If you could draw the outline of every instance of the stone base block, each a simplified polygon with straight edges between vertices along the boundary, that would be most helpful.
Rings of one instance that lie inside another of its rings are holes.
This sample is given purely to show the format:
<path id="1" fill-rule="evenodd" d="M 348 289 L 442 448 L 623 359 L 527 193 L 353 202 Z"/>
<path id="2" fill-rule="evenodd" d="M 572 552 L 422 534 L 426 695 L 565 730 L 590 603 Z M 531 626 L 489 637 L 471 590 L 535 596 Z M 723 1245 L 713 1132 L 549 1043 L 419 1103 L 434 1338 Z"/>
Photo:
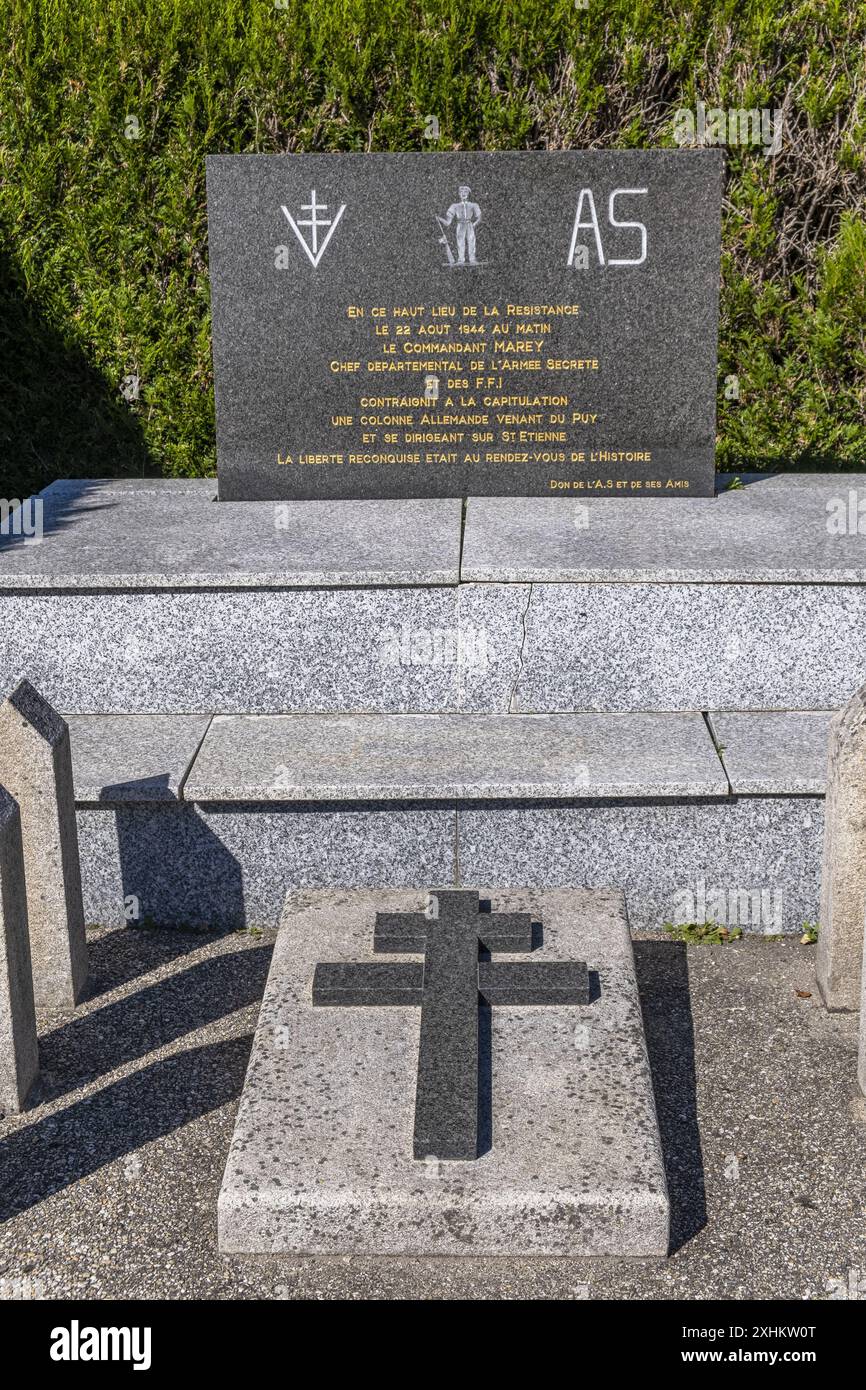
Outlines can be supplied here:
<path id="1" fill-rule="evenodd" d="M 714 920 L 764 934 L 793 932 L 818 919 L 823 799 L 805 796 L 758 796 L 724 800 L 530 803 L 459 803 L 232 804 L 152 803 L 80 806 L 77 813 L 86 921 L 112 925 L 148 918 L 161 925 L 231 928 L 276 926 L 287 890 L 298 887 L 413 887 L 432 882 L 451 887 L 484 881 L 549 888 L 624 888 L 633 927 L 657 930 L 663 923 Z"/>
<path id="2" fill-rule="evenodd" d="M 376 911 L 419 911 L 426 895 L 412 890 L 290 892 L 278 937 L 219 1201 L 219 1248 L 228 1253 L 459 1255 L 664 1256 L 668 1247 L 669 1209 L 657 1122 L 623 897 L 619 892 L 482 890 L 496 912 L 530 912 L 543 928 L 534 960 L 585 960 L 596 980 L 590 1005 L 497 1006 L 479 1011 L 479 1157 L 472 1161 L 413 1160 L 413 1129 L 420 1012 L 416 1006 L 313 1007 L 311 989 L 317 962 L 386 960 L 371 955 Z"/>
<path id="3" fill-rule="evenodd" d="M 711 920 L 765 935 L 794 932 L 818 918 L 824 799 L 810 796 L 753 796 L 723 800 L 611 801 L 536 804 L 492 803 L 461 804 L 458 810 L 458 861 L 462 880 L 550 887 L 622 888 L 626 895 L 630 922 L 635 929 L 659 929 L 665 921 L 679 923 Z"/>
<path id="4" fill-rule="evenodd" d="M 327 805 L 136 803 L 79 807 L 77 815 L 86 920 L 112 926 L 149 919 L 161 926 L 231 929 L 276 927 L 288 888 L 300 885 L 411 886 L 428 881 L 453 884 L 455 873 L 456 812 L 454 807 L 398 803 Z"/>

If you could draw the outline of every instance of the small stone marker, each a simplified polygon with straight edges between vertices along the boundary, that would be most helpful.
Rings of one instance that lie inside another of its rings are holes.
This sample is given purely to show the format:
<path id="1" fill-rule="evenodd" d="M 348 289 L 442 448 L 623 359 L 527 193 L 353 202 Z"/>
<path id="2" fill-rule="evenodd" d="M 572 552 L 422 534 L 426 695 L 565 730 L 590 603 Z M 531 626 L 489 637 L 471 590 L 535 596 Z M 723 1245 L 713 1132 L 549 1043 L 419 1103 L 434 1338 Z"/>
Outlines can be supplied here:
<path id="1" fill-rule="evenodd" d="M 669 1203 L 624 898 L 616 891 L 491 889 L 479 884 L 474 891 L 440 893 L 438 918 L 422 891 L 403 889 L 290 890 L 275 946 L 219 1200 L 219 1242 L 223 1252 L 266 1255 L 661 1256 L 669 1249 Z M 588 999 L 588 978 L 581 960 L 591 962 L 592 1004 L 578 1009 L 569 1002 Z M 491 961 L 478 958 L 485 948 L 509 953 Z M 543 940 L 530 941 L 531 923 L 543 924 Z M 397 958 L 369 955 L 371 944 Z M 491 912 L 479 913 L 479 899 L 491 901 Z M 398 958 L 410 950 L 424 961 Z"/>
<path id="2" fill-rule="evenodd" d="M 816 965 L 819 987 L 828 1009 L 853 1010 L 859 1009 L 866 897 L 866 685 L 857 692 L 832 723 L 830 732 L 821 892 L 820 923 Z"/>
<path id="3" fill-rule="evenodd" d="M 472 1160 L 478 1156 L 478 1001 L 492 1005 L 587 1005 L 590 1001 L 588 969 L 584 962 L 547 961 L 530 965 L 508 962 L 479 962 L 479 947 L 488 951 L 527 952 L 532 950 L 532 920 L 530 914 L 481 914 L 479 892 L 450 890 L 431 894 L 430 913 L 377 913 L 373 946 L 374 952 L 424 952 L 424 963 L 318 963 L 313 980 L 313 1005 L 420 1005 L 421 1015 L 413 1148 L 415 1159 Z"/>
<path id="4" fill-rule="evenodd" d="M 66 723 L 28 681 L 23 680 L 0 706 L 0 777 L 20 808 L 34 994 L 38 1007 L 72 1009 L 81 997 L 87 978 L 87 959 L 69 733 Z"/>
<path id="5" fill-rule="evenodd" d="M 16 1113 L 22 1110 L 39 1070 L 38 1049 L 28 929 L 20 815 L 18 807 L 7 791 L 0 787 L 0 1112 Z"/>

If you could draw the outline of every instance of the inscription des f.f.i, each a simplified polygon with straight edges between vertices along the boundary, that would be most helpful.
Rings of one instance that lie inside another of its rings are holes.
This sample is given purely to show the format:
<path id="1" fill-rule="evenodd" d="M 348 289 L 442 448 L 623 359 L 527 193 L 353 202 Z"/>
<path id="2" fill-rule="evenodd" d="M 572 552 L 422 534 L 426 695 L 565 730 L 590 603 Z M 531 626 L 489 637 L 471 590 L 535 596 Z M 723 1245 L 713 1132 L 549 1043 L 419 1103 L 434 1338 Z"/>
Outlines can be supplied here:
<path id="1" fill-rule="evenodd" d="M 647 188 L 616 188 L 608 195 L 605 221 L 600 217 L 593 188 L 585 187 L 579 189 L 571 236 L 565 263 L 575 269 L 588 270 L 593 260 L 600 267 L 640 266 L 647 260 L 648 236 L 646 225 L 638 220 L 630 220 L 620 216 L 616 200 L 647 196 Z M 446 259 L 442 264 L 448 270 L 481 268 L 486 262 L 477 258 L 477 230 L 482 219 L 481 208 L 472 198 L 469 185 L 460 185 L 456 200 L 449 205 L 444 216 L 436 214 L 437 244 L 444 247 Z M 346 209 L 345 202 L 338 205 L 318 201 L 316 191 L 312 189 L 307 203 L 300 204 L 300 212 L 309 216 L 294 215 L 284 203 L 281 210 L 295 235 L 297 243 L 314 269 L 318 268 Z M 275 248 L 274 265 L 277 270 L 289 269 L 291 262 L 290 246 L 280 245 Z M 632 255 L 610 254 L 610 245 L 618 253 L 623 250 L 622 233 L 630 233 L 639 240 Z"/>

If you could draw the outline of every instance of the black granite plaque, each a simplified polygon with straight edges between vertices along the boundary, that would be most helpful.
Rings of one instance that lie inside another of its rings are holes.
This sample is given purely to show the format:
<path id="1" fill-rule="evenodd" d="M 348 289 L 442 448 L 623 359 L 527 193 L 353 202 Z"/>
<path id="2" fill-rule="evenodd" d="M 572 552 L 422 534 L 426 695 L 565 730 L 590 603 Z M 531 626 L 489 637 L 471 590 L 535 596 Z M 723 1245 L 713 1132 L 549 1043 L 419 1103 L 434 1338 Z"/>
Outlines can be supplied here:
<path id="1" fill-rule="evenodd" d="M 707 495 L 713 490 L 722 154 L 719 150 L 211 156 L 207 164 L 220 498 L 247 499 L 505 495 Z"/>

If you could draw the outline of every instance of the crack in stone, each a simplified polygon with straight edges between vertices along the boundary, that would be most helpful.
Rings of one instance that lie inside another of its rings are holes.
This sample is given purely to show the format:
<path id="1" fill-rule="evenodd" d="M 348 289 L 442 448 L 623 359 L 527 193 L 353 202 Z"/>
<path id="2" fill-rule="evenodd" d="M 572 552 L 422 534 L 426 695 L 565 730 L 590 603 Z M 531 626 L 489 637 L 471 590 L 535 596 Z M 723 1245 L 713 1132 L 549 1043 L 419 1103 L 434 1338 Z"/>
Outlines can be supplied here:
<path id="1" fill-rule="evenodd" d="M 520 709 L 515 707 L 515 701 L 520 680 L 522 676 L 524 667 L 524 655 L 527 639 L 527 628 L 526 621 L 534 590 L 534 582 L 529 582 L 527 600 L 521 616 L 522 628 L 522 635 L 517 662 L 517 668 L 506 711 L 520 713 Z"/>

